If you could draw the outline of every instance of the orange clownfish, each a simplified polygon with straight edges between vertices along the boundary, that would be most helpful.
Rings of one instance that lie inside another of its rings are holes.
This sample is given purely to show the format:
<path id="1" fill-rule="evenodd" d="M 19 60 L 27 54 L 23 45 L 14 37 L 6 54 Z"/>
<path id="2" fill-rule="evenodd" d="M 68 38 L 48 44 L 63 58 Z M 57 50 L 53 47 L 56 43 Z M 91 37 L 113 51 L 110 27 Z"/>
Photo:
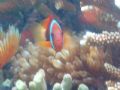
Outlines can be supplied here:
<path id="1" fill-rule="evenodd" d="M 110 14 L 112 13 L 107 12 L 104 10 L 95 6 L 90 5 L 86 5 L 86 6 L 81 7 L 82 15 L 80 17 L 81 20 L 87 24 L 94 25 L 92 26 L 97 26 L 98 28 L 105 29 L 109 29 L 107 30 L 112 29 L 116 29 L 117 27 L 118 22 L 116 21 L 118 21 L 115 16 L 114 18 L 114 15 Z"/>
<path id="2" fill-rule="evenodd" d="M 89 6 L 84 6 L 81 8 L 82 14 L 81 19 L 86 22 L 92 24 L 96 24 L 97 23 L 98 24 L 99 23 L 99 19 L 98 19 L 102 12 L 100 9 L 94 6 L 88 5 Z"/>
<path id="3" fill-rule="evenodd" d="M 50 16 L 44 20 L 40 23 L 34 23 L 29 26 L 28 26 L 27 30 L 23 31 L 22 34 L 22 44 L 23 42 L 26 38 L 31 39 L 33 39 L 36 45 L 40 46 L 49 47 L 47 48 L 51 47 L 57 51 L 60 51 L 63 47 L 63 32 L 61 28 L 61 27 L 58 22 L 53 16 Z"/>

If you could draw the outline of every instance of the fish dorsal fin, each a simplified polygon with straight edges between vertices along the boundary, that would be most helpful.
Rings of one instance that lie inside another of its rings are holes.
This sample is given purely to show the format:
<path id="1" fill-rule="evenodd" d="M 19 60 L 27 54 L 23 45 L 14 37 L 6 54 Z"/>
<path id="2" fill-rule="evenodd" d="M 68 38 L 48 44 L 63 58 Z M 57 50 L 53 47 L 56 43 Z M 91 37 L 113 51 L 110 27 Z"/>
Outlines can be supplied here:
<path id="1" fill-rule="evenodd" d="M 49 25 L 51 21 L 53 18 L 53 16 L 48 16 L 46 19 L 41 22 L 41 25 L 47 30 L 49 27 Z"/>

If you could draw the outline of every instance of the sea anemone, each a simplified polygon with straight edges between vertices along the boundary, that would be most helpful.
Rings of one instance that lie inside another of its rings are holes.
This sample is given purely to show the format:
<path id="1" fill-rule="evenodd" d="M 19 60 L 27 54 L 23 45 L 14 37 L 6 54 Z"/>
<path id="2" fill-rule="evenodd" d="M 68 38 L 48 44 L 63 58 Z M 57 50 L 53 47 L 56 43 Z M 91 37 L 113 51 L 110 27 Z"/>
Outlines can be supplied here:
<path id="1" fill-rule="evenodd" d="M 18 28 L 17 30 L 14 26 L 10 26 L 8 32 L 6 33 L 3 32 L 2 27 L 0 33 L 1 33 L 0 40 L 0 68 L 2 68 L 10 59 L 16 52 L 19 45 L 20 37 L 18 30 Z"/>

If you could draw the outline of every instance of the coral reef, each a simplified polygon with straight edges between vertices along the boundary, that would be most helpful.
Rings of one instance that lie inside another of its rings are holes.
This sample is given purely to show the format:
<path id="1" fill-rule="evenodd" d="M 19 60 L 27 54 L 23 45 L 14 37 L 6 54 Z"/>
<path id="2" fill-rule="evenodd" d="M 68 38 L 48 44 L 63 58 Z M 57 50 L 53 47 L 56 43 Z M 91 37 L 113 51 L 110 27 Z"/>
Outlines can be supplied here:
<path id="1" fill-rule="evenodd" d="M 1 58 L 0 63 L 0 68 L 2 68 L 10 59 L 16 52 L 19 46 L 20 36 L 19 31 L 18 33 L 18 28 L 17 30 L 14 26 L 10 26 L 9 29 L 10 30 L 6 33 L 3 32 L 2 27 L 0 33 L 1 33 L 0 38 L 0 60 Z"/>
<path id="2" fill-rule="evenodd" d="M 87 85 L 92 86 L 103 89 L 105 89 L 105 87 L 100 87 L 104 85 L 105 81 L 109 79 L 115 79 L 119 80 L 120 79 L 119 70 L 113 63 L 114 62 L 110 56 L 109 58 L 110 52 L 106 52 L 104 45 L 109 45 L 109 44 L 114 46 L 114 44 L 110 43 L 106 43 L 107 40 L 103 42 L 106 44 L 99 44 L 102 42 L 96 43 L 91 41 L 91 43 L 87 37 L 91 38 L 93 36 L 88 36 L 86 37 L 85 35 L 83 41 L 80 41 L 80 45 L 78 37 L 74 37 L 74 35 L 72 34 L 67 34 L 70 32 L 66 32 L 64 35 L 65 42 L 64 47 L 60 52 L 56 52 L 54 49 L 50 48 L 46 48 L 41 46 L 37 46 L 33 43 L 27 39 L 24 47 L 22 46 L 19 47 L 15 55 L 11 58 L 12 64 L 10 68 L 10 70 L 13 74 L 13 82 L 19 82 L 14 85 L 22 84 L 21 85 L 26 87 L 22 89 L 30 90 L 34 89 L 36 90 L 36 87 L 35 82 L 39 83 L 40 78 L 37 82 L 35 78 L 37 74 L 39 76 L 36 72 L 40 72 L 39 71 L 41 67 L 46 75 L 44 75 L 44 82 L 46 79 L 46 82 L 53 86 L 53 90 L 57 90 L 55 89 L 61 90 L 63 88 L 69 88 L 64 90 L 68 90 L 74 86 L 78 86 L 79 84 L 83 83 Z M 83 86 L 79 86 L 79 89 L 88 88 Z M 66 78 L 66 74 L 68 75 L 69 78 Z M 69 84 L 70 84 L 69 87 L 65 87 Z M 118 42 L 119 44 L 119 40 L 117 38 Z M 63 83 L 67 81 L 68 83 Z M 72 37 L 69 36 L 73 35 Z M 116 40 L 116 38 L 113 39 Z"/>
<path id="3" fill-rule="evenodd" d="M 40 46 L 39 47 L 27 39 L 25 47 L 19 47 L 17 52 L 15 56 L 11 59 L 12 63 L 11 70 L 14 74 L 14 79 L 15 83 L 18 79 L 24 80 L 27 85 L 29 85 L 29 82 L 33 80 L 35 73 L 41 68 L 45 71 L 46 75 L 45 77 L 46 81 L 47 82 L 51 85 L 53 85 L 55 84 L 54 88 L 61 90 L 60 83 L 58 83 L 62 81 L 63 76 L 67 73 L 71 75 L 72 79 L 73 87 L 74 85 L 78 85 L 81 83 L 85 83 L 85 84 L 94 86 L 98 88 L 100 88 L 103 82 L 104 82 L 109 78 L 113 78 L 120 79 L 118 74 L 117 71 L 120 71 L 113 66 L 115 65 L 106 64 L 107 61 L 108 63 L 110 59 L 107 51 L 107 55 L 103 47 L 97 47 L 100 45 L 95 46 L 95 45 L 86 44 L 88 43 L 80 44 L 77 42 L 79 41 L 78 39 L 74 40 L 75 38 L 65 35 L 68 41 L 69 45 L 67 44 L 65 44 L 63 49 L 59 52 L 57 52 L 53 49 L 51 48 L 47 48 Z M 72 42 L 73 39 L 74 44 L 71 44 Z M 111 76 L 107 78 L 106 79 L 107 76 Z M 54 83 L 58 82 L 57 84 Z M 105 60 L 107 60 L 108 58 L 108 61 Z"/>
<path id="4" fill-rule="evenodd" d="M 48 82 L 52 84 L 53 83 L 57 81 L 61 81 L 63 77 L 64 74 L 67 73 L 71 74 L 72 78 L 76 80 L 79 78 L 80 79 L 81 79 L 87 76 L 89 74 L 85 71 L 84 71 L 82 62 L 81 62 L 77 56 L 75 56 L 73 57 L 72 53 L 69 53 L 69 51 L 65 49 L 64 48 L 61 52 L 57 52 L 51 48 L 50 49 L 42 47 L 38 47 L 34 45 L 29 41 L 27 41 L 26 49 L 21 47 L 19 48 L 17 53 L 16 53 L 15 57 L 11 58 L 13 59 L 13 64 L 11 68 L 11 69 L 14 73 L 15 76 L 21 78 L 21 79 L 26 81 L 30 81 L 35 73 L 39 68 L 43 68 L 45 70 L 46 74 L 46 80 L 48 80 Z"/>
<path id="5" fill-rule="evenodd" d="M 109 32 L 105 31 L 99 34 L 90 32 L 88 32 L 84 35 L 82 40 L 80 40 L 80 44 L 82 48 L 80 50 L 82 55 L 79 57 L 81 57 L 81 61 L 82 59 L 86 65 L 87 68 L 88 66 L 88 69 L 92 69 L 90 70 L 94 72 L 98 71 L 99 72 L 101 72 L 101 69 L 103 74 L 103 71 L 106 75 L 106 73 L 110 76 L 112 77 L 110 78 L 115 78 L 120 79 L 119 74 L 119 69 L 117 65 L 115 67 L 114 64 L 115 60 L 112 59 L 115 59 L 120 58 L 118 56 L 115 58 L 114 54 L 119 53 L 115 50 L 118 49 L 119 49 L 119 32 Z M 118 47 L 113 47 L 116 45 Z M 97 70 L 95 71 L 95 68 Z M 93 61 L 94 59 L 94 63 Z M 98 68 L 99 66 L 99 70 Z M 95 51 L 96 50 L 98 51 Z"/>
<path id="6" fill-rule="evenodd" d="M 53 90 L 68 90 L 73 89 L 74 85 L 80 90 L 89 90 L 90 87 L 101 90 L 105 90 L 105 82 L 108 90 L 113 89 L 119 90 L 120 70 L 119 65 L 120 67 L 120 56 L 119 52 L 120 48 L 120 31 L 119 33 L 120 25 L 120 20 L 119 11 L 117 7 L 113 4 L 115 0 L 80 0 L 82 1 L 76 0 L 28 0 L 11 0 L 13 1 L 6 0 L 2 0 L 0 3 L 0 22 L 5 28 L 9 24 L 13 24 L 19 27 L 21 32 L 23 31 L 27 31 L 26 27 L 33 28 L 33 26 L 29 27 L 33 22 L 39 22 L 50 15 L 52 15 L 57 18 L 63 28 L 64 34 L 64 44 L 63 48 L 60 52 L 56 52 L 54 49 L 50 48 L 49 49 L 41 46 L 36 46 L 32 41 L 26 40 L 25 46 L 19 46 L 20 36 L 18 29 L 11 25 L 8 32 L 3 32 L 2 28 L 0 28 L 0 69 L 10 61 L 9 68 L 4 67 L 0 73 L 0 78 L 1 82 L 0 88 L 3 86 L 8 87 L 12 87 L 13 82 L 15 86 L 12 90 L 47 90 L 46 82 L 53 86 Z M 73 30 L 78 32 L 82 30 L 89 30 L 93 27 L 97 28 L 92 30 L 98 32 L 100 28 L 100 33 L 87 32 L 84 36 L 82 40 L 79 41 L 80 37 L 70 32 L 74 32 Z M 5 74 L 5 73 L 13 75 L 9 81 Z M 87 28 L 87 24 L 90 24 L 90 28 Z M 115 81 L 106 81 L 110 79 Z M 5 79 L 7 81 L 2 83 Z M 82 14 L 84 18 L 81 18 Z M 2 90 L 7 90 L 5 89 L 2 88 Z M 82 24 L 85 23 L 85 25 Z M 38 35 L 39 37 L 39 32 Z"/>
<path id="7" fill-rule="evenodd" d="M 82 37 L 84 38 L 80 40 L 80 47 L 81 45 L 80 52 L 80 57 L 83 62 L 85 66 L 89 71 L 90 73 L 91 71 L 94 76 L 96 72 L 97 74 L 97 78 L 99 75 L 103 75 L 101 76 L 104 77 L 104 82 L 109 79 L 116 80 L 116 82 L 113 83 L 114 82 L 111 82 L 108 84 L 107 85 L 107 90 L 119 90 L 119 85 L 117 85 L 118 83 L 116 85 L 117 80 L 118 82 L 120 79 L 120 74 L 119 76 L 120 71 L 119 67 L 120 63 L 119 62 L 120 58 L 119 60 L 119 55 L 118 53 L 120 49 L 119 38 L 120 40 L 119 36 L 120 36 L 119 32 L 112 32 L 104 31 L 101 33 L 96 33 L 88 32 Z M 111 85 L 110 83 L 111 83 L 112 83 Z M 100 86 L 100 83 L 99 84 Z"/>

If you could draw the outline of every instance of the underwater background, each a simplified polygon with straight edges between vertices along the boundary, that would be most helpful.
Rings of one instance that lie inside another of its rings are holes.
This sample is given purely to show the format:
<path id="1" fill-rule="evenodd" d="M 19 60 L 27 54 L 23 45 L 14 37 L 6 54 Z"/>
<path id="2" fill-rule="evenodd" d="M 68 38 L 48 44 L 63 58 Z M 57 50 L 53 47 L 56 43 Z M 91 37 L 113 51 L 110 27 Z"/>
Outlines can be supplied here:
<path id="1" fill-rule="evenodd" d="M 120 0 L 0 0 L 0 90 L 120 90 Z"/>

